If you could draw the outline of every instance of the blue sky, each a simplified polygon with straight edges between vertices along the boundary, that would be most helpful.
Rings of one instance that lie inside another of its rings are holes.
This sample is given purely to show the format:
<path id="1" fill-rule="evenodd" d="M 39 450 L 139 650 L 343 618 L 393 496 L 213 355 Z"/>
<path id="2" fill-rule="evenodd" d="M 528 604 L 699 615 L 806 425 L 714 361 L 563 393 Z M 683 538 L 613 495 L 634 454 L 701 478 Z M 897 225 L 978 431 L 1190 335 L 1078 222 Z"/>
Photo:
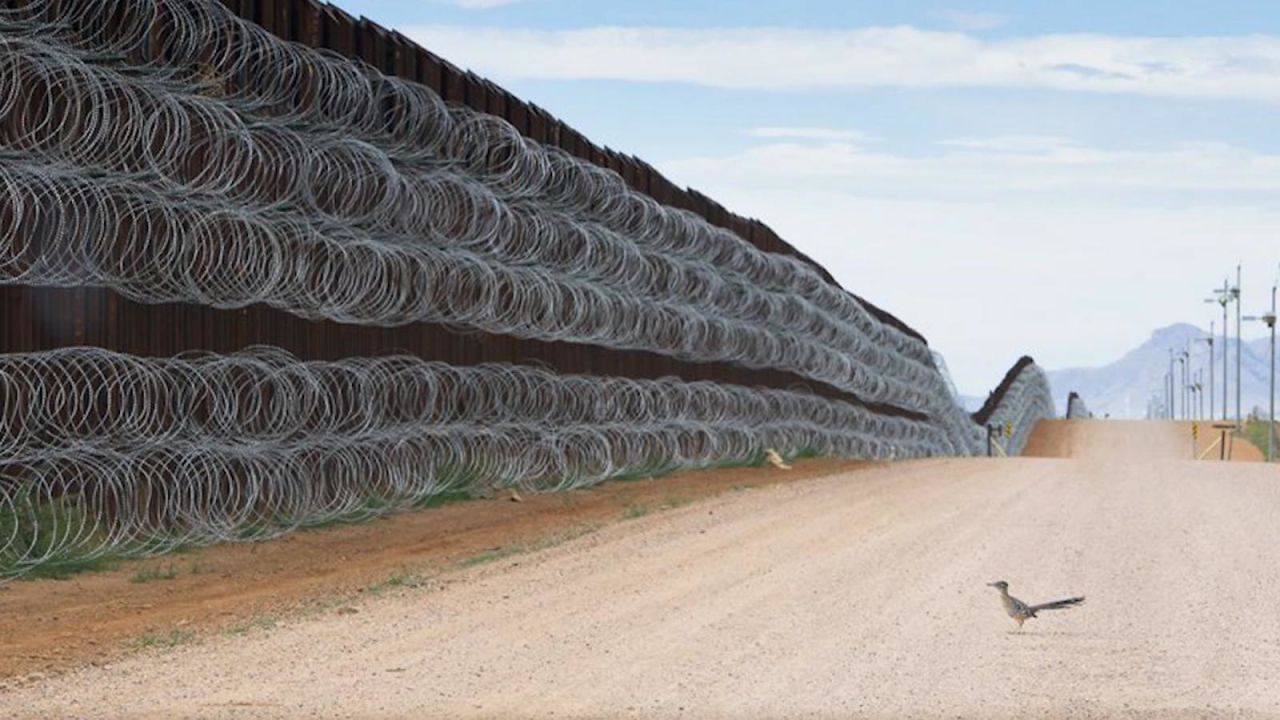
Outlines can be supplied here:
<path id="1" fill-rule="evenodd" d="M 1280 5 L 1268 2 L 838 2 L 499 0 L 339 0 L 340 7 L 402 31 L 460 66 L 471 68 L 549 110 L 596 141 L 648 159 L 678 183 L 701 189 L 742 214 L 759 217 L 827 266 L 845 286 L 892 310 L 925 333 L 946 358 L 962 392 L 984 393 L 1021 352 L 1029 352 L 1049 368 L 1103 364 L 1144 339 L 1153 328 L 1183 320 L 1207 325 L 1214 313 L 1199 301 L 1240 259 L 1246 263 L 1246 310 L 1260 310 L 1280 259 Z"/>

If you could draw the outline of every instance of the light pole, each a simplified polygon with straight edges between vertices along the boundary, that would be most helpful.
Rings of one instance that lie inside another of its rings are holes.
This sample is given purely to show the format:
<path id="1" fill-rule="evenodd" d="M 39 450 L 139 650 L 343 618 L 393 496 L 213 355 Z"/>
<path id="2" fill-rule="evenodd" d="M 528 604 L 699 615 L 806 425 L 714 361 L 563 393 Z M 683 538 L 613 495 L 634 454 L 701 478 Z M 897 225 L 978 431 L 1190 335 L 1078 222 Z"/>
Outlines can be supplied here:
<path id="1" fill-rule="evenodd" d="M 1184 387 L 1184 399 L 1185 403 L 1184 414 L 1184 420 L 1191 420 L 1193 416 L 1194 404 L 1192 393 L 1192 376 L 1189 347 L 1189 341 L 1186 348 L 1182 353 L 1183 361 Z"/>
<path id="2" fill-rule="evenodd" d="M 1169 399 L 1168 416 L 1170 420 L 1176 419 L 1175 391 L 1174 370 L 1175 361 L 1173 348 L 1169 348 L 1169 368 L 1167 376 L 1167 395 Z"/>
<path id="3" fill-rule="evenodd" d="M 1242 425 L 1242 363 L 1241 304 L 1240 300 L 1241 294 L 1241 282 L 1242 264 L 1237 264 L 1237 284 L 1232 290 L 1233 299 L 1236 303 L 1237 313 L 1237 373 L 1236 412 L 1237 426 Z"/>
<path id="4" fill-rule="evenodd" d="M 1271 308 L 1269 312 L 1259 316 L 1251 316 L 1244 318 L 1253 321 L 1260 321 L 1266 324 L 1270 330 L 1270 386 L 1269 419 L 1267 430 L 1267 462 L 1274 462 L 1275 453 L 1274 445 L 1275 425 L 1275 377 L 1276 373 L 1275 348 L 1277 309 L 1276 301 L 1277 287 L 1273 284 Z"/>
<path id="5" fill-rule="evenodd" d="M 1208 299 L 1204 302 L 1215 302 L 1221 305 L 1223 313 L 1224 332 L 1223 339 L 1223 400 L 1222 419 L 1225 423 L 1228 418 L 1228 406 L 1229 384 L 1227 355 L 1229 348 L 1229 323 L 1227 306 L 1232 300 L 1232 293 L 1228 280 L 1224 279 L 1222 288 L 1214 290 L 1215 298 Z"/>
<path id="6" fill-rule="evenodd" d="M 1198 382 L 1199 371 L 1198 370 L 1191 373 L 1189 379 L 1188 389 L 1191 402 L 1190 407 L 1191 411 L 1190 415 L 1192 420 L 1199 420 L 1199 413 Z"/>
<path id="7" fill-rule="evenodd" d="M 1175 354 L 1175 359 L 1179 366 L 1179 370 L 1178 377 L 1180 377 L 1178 389 L 1178 393 L 1182 406 L 1181 419 L 1185 420 L 1188 419 L 1187 386 L 1187 365 L 1185 356 L 1186 352 Z"/>
<path id="8" fill-rule="evenodd" d="M 1215 342 L 1214 333 L 1214 322 L 1211 320 L 1211 328 L 1208 337 L 1200 339 L 1208 344 L 1209 356 L 1209 381 L 1208 385 L 1210 389 L 1208 407 L 1210 417 L 1213 413 L 1214 401 L 1214 346 Z"/>
<path id="9" fill-rule="evenodd" d="M 1197 377 L 1195 385 L 1196 391 L 1198 398 L 1198 406 L 1197 419 L 1202 420 L 1204 419 L 1205 400 L 1203 379 L 1204 373 L 1203 367 L 1197 371 Z"/>

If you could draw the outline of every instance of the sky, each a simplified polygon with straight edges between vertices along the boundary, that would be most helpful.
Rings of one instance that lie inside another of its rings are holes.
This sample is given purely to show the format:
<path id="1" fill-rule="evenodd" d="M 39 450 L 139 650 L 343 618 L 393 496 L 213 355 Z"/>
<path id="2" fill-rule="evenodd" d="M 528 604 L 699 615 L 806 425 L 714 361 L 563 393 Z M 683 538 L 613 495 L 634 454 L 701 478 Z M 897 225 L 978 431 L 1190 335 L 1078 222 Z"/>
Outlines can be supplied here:
<path id="1" fill-rule="evenodd" d="M 600 144 L 643 157 L 678 184 L 698 189 L 742 215 L 759 218 L 830 270 L 842 285 L 889 310 L 923 333 L 944 357 L 961 392 L 986 395 L 1020 354 L 1030 354 L 1047 369 L 1104 365 L 1145 340 L 1155 328 L 1186 321 L 1207 327 L 1221 310 L 1202 301 L 1242 261 L 1245 313 L 1265 310 L 1280 258 L 1280 2 L 1111 0 L 970 2 L 910 0 L 707 0 L 338 0 L 339 7 L 396 29 L 461 67 L 473 70 L 554 114 Z M 1262 326 L 1250 326 L 1245 338 L 1262 336 Z"/>

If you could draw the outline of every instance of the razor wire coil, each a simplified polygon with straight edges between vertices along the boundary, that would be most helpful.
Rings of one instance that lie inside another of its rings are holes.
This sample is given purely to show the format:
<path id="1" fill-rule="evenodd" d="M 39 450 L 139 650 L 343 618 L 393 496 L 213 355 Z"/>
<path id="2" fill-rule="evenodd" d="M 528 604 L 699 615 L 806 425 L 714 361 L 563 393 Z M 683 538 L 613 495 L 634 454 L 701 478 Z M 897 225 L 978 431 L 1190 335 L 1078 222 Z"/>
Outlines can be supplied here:
<path id="1" fill-rule="evenodd" d="M 702 382 L 574 376 L 503 364 L 457 367 L 402 357 L 305 363 L 272 348 L 156 359 L 85 348 L 0 356 L 0 576 L 16 576 L 64 557 L 159 552 L 177 545 L 271 536 L 303 525 L 377 515 L 457 490 L 477 492 L 493 486 L 564 490 L 645 468 L 685 468 L 753 456 L 765 448 L 871 458 L 975 454 L 984 434 L 958 404 L 943 362 L 923 342 L 880 320 L 798 258 L 761 251 L 730 231 L 635 191 L 616 173 L 525 137 L 502 119 L 446 103 L 432 90 L 331 53 L 280 40 L 210 0 L 34 0 L 0 10 L 0 285 L 105 286 L 132 300 L 237 308 L 260 302 L 304 318 L 383 327 L 428 321 L 512 336 L 660 353 L 685 360 L 781 370 L 926 417 L 921 422 L 803 393 Z M 1011 450 L 1020 451 L 1036 420 L 1054 412 L 1042 370 L 1030 364 L 1008 385 L 991 418 L 1016 425 Z"/>
<path id="2" fill-rule="evenodd" d="M 186 544 L 265 537 L 310 524 L 365 517 L 414 506 L 450 491 L 482 492 L 495 486 L 564 491 L 644 468 L 688 468 L 758 456 L 765 448 L 853 457 L 918 457 L 935 453 L 939 431 L 925 422 L 879 415 L 853 405 L 798 392 L 700 382 L 561 375 L 535 368 L 504 364 L 459 367 L 407 357 L 362 358 L 333 362 L 301 362 L 277 348 L 256 348 L 232 355 L 194 354 L 167 359 L 143 358 L 92 348 L 71 348 L 41 353 L 0 355 L 0 396 L 4 401 L 0 453 L 0 575 L 14 576 L 67 556 L 90 557 L 110 552 L 147 554 Z"/>

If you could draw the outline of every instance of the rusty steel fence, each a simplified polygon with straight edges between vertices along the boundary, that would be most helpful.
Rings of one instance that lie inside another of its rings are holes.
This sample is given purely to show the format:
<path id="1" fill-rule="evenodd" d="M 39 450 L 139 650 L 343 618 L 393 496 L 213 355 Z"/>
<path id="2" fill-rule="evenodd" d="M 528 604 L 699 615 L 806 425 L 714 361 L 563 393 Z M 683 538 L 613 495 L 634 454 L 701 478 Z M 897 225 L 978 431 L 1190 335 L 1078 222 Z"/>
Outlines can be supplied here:
<path id="1" fill-rule="evenodd" d="M 443 493 L 565 489 L 631 475 L 758 460 L 767 449 L 872 459 L 977 454 L 987 421 L 1016 424 L 1015 450 L 1052 406 L 1042 372 L 1027 358 L 1016 365 L 976 419 L 961 410 L 942 364 L 917 331 L 836 284 L 830 275 L 759 222 L 741 218 L 694 191 L 680 190 L 640 160 L 597 147 L 546 112 L 380 28 L 309 0 L 4 0 L 0 2 L 0 556 L 0 579 L 107 554 L 147 554 L 184 544 L 270 537 L 304 525 L 364 517 L 428 503 Z"/>

